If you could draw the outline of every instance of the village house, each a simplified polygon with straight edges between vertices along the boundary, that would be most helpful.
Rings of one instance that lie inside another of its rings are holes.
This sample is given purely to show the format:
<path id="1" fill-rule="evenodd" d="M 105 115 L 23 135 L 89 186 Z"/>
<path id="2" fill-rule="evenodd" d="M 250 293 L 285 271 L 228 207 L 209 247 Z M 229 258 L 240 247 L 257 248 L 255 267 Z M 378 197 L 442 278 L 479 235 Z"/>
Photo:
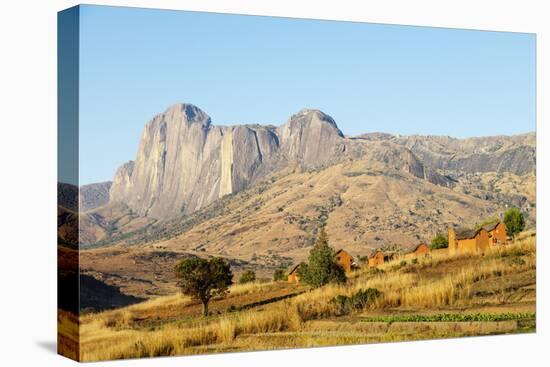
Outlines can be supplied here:
<path id="1" fill-rule="evenodd" d="M 371 255 L 368 260 L 368 266 L 371 267 L 376 267 L 384 263 L 384 255 L 382 251 L 378 249 L 371 254 Z"/>
<path id="2" fill-rule="evenodd" d="M 352 256 L 346 251 L 342 249 L 340 249 L 335 253 L 337 263 L 345 270 L 345 272 L 349 274 L 351 271 L 355 270 L 359 267 Z"/>
<path id="3" fill-rule="evenodd" d="M 383 263 L 388 262 L 393 260 L 397 257 L 397 253 L 395 252 L 384 252 L 380 249 L 376 249 L 371 255 L 368 260 L 368 266 L 371 267 L 376 267 L 383 264 Z"/>
<path id="4" fill-rule="evenodd" d="M 463 253 L 483 253 L 490 247 L 490 240 L 488 231 L 483 228 L 468 230 L 455 230 L 452 228 L 448 228 L 448 250 L 450 254 Z"/>
<path id="5" fill-rule="evenodd" d="M 507 240 L 507 229 L 505 224 L 501 222 L 497 222 L 495 223 L 483 226 L 483 228 L 487 231 L 489 235 L 490 241 L 493 245 L 502 245 L 506 244 Z"/>
<path id="6" fill-rule="evenodd" d="M 421 243 L 414 247 L 404 255 L 405 259 L 410 259 L 415 258 L 429 254 L 430 250 L 430 249 L 426 243 Z"/>

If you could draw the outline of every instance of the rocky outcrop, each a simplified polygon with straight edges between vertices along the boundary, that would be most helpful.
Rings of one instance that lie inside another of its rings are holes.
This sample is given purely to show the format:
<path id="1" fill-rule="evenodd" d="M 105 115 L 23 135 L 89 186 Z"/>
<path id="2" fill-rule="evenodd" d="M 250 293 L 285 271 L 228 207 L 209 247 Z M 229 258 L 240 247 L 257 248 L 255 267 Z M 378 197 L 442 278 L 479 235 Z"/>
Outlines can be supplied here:
<path id="1" fill-rule="evenodd" d="M 128 161 L 119 167 L 116 172 L 113 179 L 109 194 L 112 202 L 122 201 L 131 196 L 131 179 L 133 172 L 135 166 L 134 161 Z"/>
<path id="2" fill-rule="evenodd" d="M 212 125 L 210 117 L 196 106 L 178 103 L 156 117 L 145 126 L 139 146 L 135 163 L 128 163 L 120 168 L 116 173 L 110 193 L 112 201 L 125 203 L 139 215 L 157 218 L 166 218 L 181 213 L 190 213 L 224 195 L 241 190 L 249 185 L 254 178 L 257 168 L 278 149 L 278 139 L 273 128 L 253 125 L 225 127 Z"/>
<path id="3" fill-rule="evenodd" d="M 110 198 L 109 193 L 110 188 L 112 183 L 110 180 L 106 182 L 94 183 L 81 186 L 79 191 L 80 209 L 82 211 L 87 211 L 95 209 L 108 203 Z"/>
<path id="4" fill-rule="evenodd" d="M 334 120 L 329 116 L 318 110 L 305 109 L 292 116 L 288 122 L 277 129 L 281 142 L 281 152 L 285 155 L 288 160 L 297 162 L 306 167 L 314 167 L 330 163 L 341 156 L 345 149 L 344 136 L 337 126 Z"/>
<path id="5" fill-rule="evenodd" d="M 331 166 L 345 159 L 367 158 L 380 163 L 381 170 L 400 170 L 439 186 L 454 187 L 455 180 L 439 171 L 459 171 L 472 172 L 503 171 L 521 174 L 534 170 L 534 136 L 476 138 L 460 140 L 446 137 L 400 137 L 381 133 L 367 134 L 356 137 L 345 137 L 331 117 L 318 110 L 304 109 L 295 114 L 280 127 L 256 125 L 218 126 L 212 124 L 211 119 L 204 111 L 191 104 L 176 104 L 152 119 L 144 128 L 135 160 L 124 164 L 116 172 L 109 194 L 111 203 L 122 203 L 139 216 L 165 220 L 179 214 L 189 214 L 226 195 L 242 191 L 266 176 L 286 167 L 297 166 L 308 169 Z"/>
<path id="6" fill-rule="evenodd" d="M 422 160 L 424 164 L 436 169 L 469 173 L 484 172 L 508 172 L 520 175 L 535 171 L 536 161 L 536 141 L 534 133 L 511 136 L 478 137 L 474 138 L 458 139 L 449 137 L 433 136 L 411 136 L 395 138 L 396 142 L 407 147 Z"/>

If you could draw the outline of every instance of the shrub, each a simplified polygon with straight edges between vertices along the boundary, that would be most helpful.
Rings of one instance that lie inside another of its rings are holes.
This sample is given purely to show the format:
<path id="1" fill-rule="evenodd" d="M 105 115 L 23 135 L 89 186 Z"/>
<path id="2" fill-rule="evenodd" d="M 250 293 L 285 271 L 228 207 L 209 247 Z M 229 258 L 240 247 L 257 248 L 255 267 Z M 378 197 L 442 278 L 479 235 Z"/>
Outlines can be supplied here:
<path id="1" fill-rule="evenodd" d="M 446 237 L 441 233 L 437 233 L 435 237 L 432 240 L 430 245 L 430 249 L 434 249 L 447 248 L 448 246 L 448 241 Z"/>
<path id="2" fill-rule="evenodd" d="M 250 270 L 246 270 L 248 271 L 243 272 L 240 277 L 239 279 L 239 283 L 242 284 L 248 283 L 252 282 L 256 280 L 256 276 L 254 271 Z"/>
<path id="3" fill-rule="evenodd" d="M 504 216 L 504 220 L 503 220 L 507 230 L 507 234 L 514 237 L 522 231 L 525 227 L 525 221 L 523 213 L 517 208 L 511 208 L 505 212 Z"/>
<path id="4" fill-rule="evenodd" d="M 338 295 L 329 301 L 335 308 L 335 314 L 338 316 L 347 315 L 351 313 L 352 309 L 352 304 L 351 297 L 350 297 L 343 295 Z"/>
<path id="5" fill-rule="evenodd" d="M 331 299 L 330 303 L 335 307 L 335 314 L 338 316 L 347 315 L 354 311 L 362 311 L 375 301 L 381 294 L 376 288 L 369 288 L 365 290 L 360 289 L 354 294 L 350 297 L 343 295 L 338 295 L 332 299 Z"/>
<path id="6" fill-rule="evenodd" d="M 369 288 L 365 290 L 359 289 L 352 297 L 352 303 L 354 308 L 358 310 L 362 310 L 368 306 L 382 294 L 375 288 Z"/>
<path id="7" fill-rule="evenodd" d="M 285 269 L 281 268 L 279 268 L 274 271 L 273 278 L 274 281 L 282 281 L 286 280 L 286 273 Z"/>

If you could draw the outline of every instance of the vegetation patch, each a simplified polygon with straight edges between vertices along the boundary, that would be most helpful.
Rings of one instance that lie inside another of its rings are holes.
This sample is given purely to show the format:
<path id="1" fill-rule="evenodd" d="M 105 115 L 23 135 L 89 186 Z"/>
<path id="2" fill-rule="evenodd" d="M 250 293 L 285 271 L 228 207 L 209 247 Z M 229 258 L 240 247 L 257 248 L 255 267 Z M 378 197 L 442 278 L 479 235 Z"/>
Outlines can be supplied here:
<path id="1" fill-rule="evenodd" d="M 330 303 L 334 306 L 336 310 L 335 312 L 337 316 L 346 315 L 350 314 L 354 311 L 362 311 L 374 302 L 382 293 L 375 288 L 369 288 L 365 290 L 360 289 L 355 293 L 350 296 L 339 295 L 331 299 Z"/>
<path id="2" fill-rule="evenodd" d="M 390 323 L 397 322 L 493 322 L 517 320 L 532 320 L 536 318 L 536 313 L 513 313 L 491 314 L 478 313 L 472 314 L 449 313 L 429 315 L 394 315 L 370 317 L 361 318 L 361 321 L 366 322 L 386 322 Z"/>

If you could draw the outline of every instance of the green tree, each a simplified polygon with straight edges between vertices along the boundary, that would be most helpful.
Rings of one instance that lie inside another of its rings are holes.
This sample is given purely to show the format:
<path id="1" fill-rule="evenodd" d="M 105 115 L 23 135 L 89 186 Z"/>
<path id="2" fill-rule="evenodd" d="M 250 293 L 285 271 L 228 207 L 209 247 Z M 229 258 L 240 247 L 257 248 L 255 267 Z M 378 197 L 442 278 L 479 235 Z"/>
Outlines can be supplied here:
<path id="1" fill-rule="evenodd" d="M 188 295 L 198 300 L 202 303 L 204 316 L 208 316 L 208 304 L 211 298 L 215 296 L 225 295 L 232 282 L 233 275 L 229 265 L 224 259 L 215 257 L 208 260 L 195 257 L 183 260 L 175 266 L 175 273 L 178 280 L 178 284 L 183 294 Z"/>
<path id="2" fill-rule="evenodd" d="M 516 237 L 516 235 L 520 233 L 525 227 L 525 221 L 523 213 L 517 208 L 510 208 L 505 212 L 504 217 L 504 224 L 506 225 L 507 233 L 510 236 Z"/>
<path id="3" fill-rule="evenodd" d="M 446 237 L 441 233 L 437 233 L 435 237 L 432 240 L 430 245 L 430 249 L 434 249 L 447 248 L 448 246 L 448 241 Z"/>
<path id="4" fill-rule="evenodd" d="M 328 238 L 325 230 L 322 227 L 314 246 L 310 252 L 308 260 L 308 263 L 298 268 L 298 274 L 303 281 L 313 287 L 320 287 L 330 282 L 343 283 L 346 281 L 345 270 L 335 261 L 335 252 L 328 244 Z"/>
<path id="5" fill-rule="evenodd" d="M 284 268 L 277 268 L 274 272 L 273 276 L 273 280 L 276 281 L 282 281 L 286 280 L 287 277 L 286 272 Z"/>
<path id="6" fill-rule="evenodd" d="M 251 270 L 247 270 L 241 274 L 239 281 L 240 284 L 243 284 L 255 281 L 256 280 L 256 276 L 255 272 Z"/>

